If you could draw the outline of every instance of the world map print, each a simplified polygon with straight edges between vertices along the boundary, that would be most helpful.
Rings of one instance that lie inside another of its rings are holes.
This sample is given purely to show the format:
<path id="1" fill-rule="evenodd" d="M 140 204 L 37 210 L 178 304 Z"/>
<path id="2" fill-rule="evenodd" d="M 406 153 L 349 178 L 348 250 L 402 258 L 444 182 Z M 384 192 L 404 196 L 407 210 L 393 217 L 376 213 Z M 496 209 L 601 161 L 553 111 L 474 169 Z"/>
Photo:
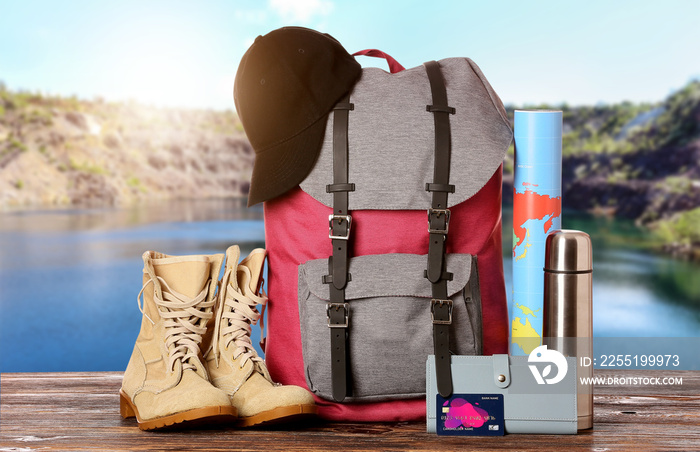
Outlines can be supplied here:
<path id="1" fill-rule="evenodd" d="M 539 185 L 528 182 L 522 182 L 520 187 L 514 188 L 513 235 L 513 307 L 511 331 L 511 352 L 515 354 L 528 354 L 541 344 L 543 280 L 542 270 L 544 263 L 544 245 L 548 233 L 561 227 L 561 197 L 539 192 Z"/>

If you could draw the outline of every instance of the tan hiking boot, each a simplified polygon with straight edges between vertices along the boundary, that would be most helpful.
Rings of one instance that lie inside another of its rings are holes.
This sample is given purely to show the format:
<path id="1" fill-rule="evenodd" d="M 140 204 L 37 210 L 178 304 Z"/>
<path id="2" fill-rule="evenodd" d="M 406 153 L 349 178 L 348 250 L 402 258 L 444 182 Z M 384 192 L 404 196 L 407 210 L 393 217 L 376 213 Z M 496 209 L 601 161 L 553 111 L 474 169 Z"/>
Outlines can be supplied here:
<path id="1" fill-rule="evenodd" d="M 143 287 L 138 297 L 139 308 L 143 314 L 141 329 L 124 375 L 120 395 L 120 411 L 123 418 L 135 416 L 141 430 L 150 430 L 182 422 L 207 418 L 228 419 L 234 422 L 237 412 L 226 393 L 216 388 L 209 382 L 207 372 L 201 360 L 200 345 L 208 321 L 213 315 L 216 285 L 223 258 L 221 254 L 208 256 L 204 255 L 176 257 L 150 251 L 143 254 L 144 266 Z M 141 294 L 143 294 L 143 308 L 141 304 Z"/>
<path id="2" fill-rule="evenodd" d="M 240 251 L 238 246 L 232 246 L 227 250 L 224 276 L 220 287 L 211 347 L 203 349 L 208 350 L 205 361 L 212 383 L 228 393 L 234 406 L 238 409 L 239 419 L 239 426 L 249 426 L 266 422 L 280 422 L 316 414 L 317 410 L 312 396 L 306 389 L 296 386 L 284 386 L 273 382 L 263 360 L 258 355 L 251 342 L 251 325 L 255 325 L 260 318 L 262 327 L 262 315 L 256 308 L 257 303 L 263 306 L 263 314 L 267 299 L 260 290 L 262 283 L 262 274 L 266 253 L 264 249 L 256 249 L 238 265 Z"/>

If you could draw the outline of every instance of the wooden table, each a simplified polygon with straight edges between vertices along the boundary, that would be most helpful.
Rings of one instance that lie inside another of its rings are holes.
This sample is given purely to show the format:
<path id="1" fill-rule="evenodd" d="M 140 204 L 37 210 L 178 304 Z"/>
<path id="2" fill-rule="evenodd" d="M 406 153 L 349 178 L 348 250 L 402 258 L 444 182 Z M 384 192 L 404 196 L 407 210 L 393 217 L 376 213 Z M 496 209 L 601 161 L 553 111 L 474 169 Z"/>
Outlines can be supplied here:
<path id="1" fill-rule="evenodd" d="M 507 435 L 503 437 L 440 437 L 426 433 L 424 423 L 344 424 L 319 422 L 264 429 L 237 429 L 223 426 L 159 432 L 144 432 L 139 430 L 134 419 L 122 420 L 118 412 L 118 391 L 121 381 L 121 373 L 113 372 L 89 373 L 62 373 L 4 374 L 0 375 L 0 451 L 61 450 L 202 450 L 243 451 L 374 450 L 392 451 L 417 450 L 431 451 L 478 450 L 558 450 L 571 451 L 580 450 L 603 451 L 611 450 L 650 451 L 667 450 L 700 451 L 700 372 L 640 371 L 596 371 L 596 376 L 653 377 L 682 377 L 682 386 L 610 385 L 595 386 L 595 429 L 568 436 L 534 435 Z"/>

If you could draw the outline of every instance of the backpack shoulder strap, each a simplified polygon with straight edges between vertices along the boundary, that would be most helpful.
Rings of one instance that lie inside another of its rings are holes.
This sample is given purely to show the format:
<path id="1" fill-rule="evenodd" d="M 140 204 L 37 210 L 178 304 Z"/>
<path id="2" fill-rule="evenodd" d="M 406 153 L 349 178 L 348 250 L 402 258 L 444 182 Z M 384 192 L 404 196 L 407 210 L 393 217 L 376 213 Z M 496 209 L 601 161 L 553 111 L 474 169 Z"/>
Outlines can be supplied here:
<path id="1" fill-rule="evenodd" d="M 431 314 L 433 325 L 433 338 L 438 392 L 445 398 L 452 394 L 451 358 L 449 347 L 449 337 L 453 306 L 447 290 L 447 281 L 452 279 L 452 274 L 447 272 L 445 262 L 446 245 L 450 216 L 450 211 L 447 207 L 448 193 L 454 193 L 455 187 L 449 183 L 450 158 L 451 154 L 451 135 L 449 114 L 455 114 L 455 109 L 448 106 L 445 82 L 440 66 L 435 60 L 424 63 L 431 87 L 433 105 L 426 105 L 426 110 L 434 114 L 435 135 L 434 174 L 432 183 L 426 183 L 426 190 L 432 193 L 431 206 L 428 210 L 428 221 L 429 243 L 427 268 L 425 275 L 432 285 Z"/>
<path id="2" fill-rule="evenodd" d="M 331 330 L 331 355 L 332 363 L 331 370 L 333 398 L 340 403 L 350 392 L 349 376 L 350 372 L 348 346 L 348 329 L 350 313 L 349 305 L 345 299 L 345 288 L 350 277 L 348 273 L 348 252 L 352 218 L 348 210 L 348 192 L 356 190 L 354 184 L 348 182 L 348 123 L 349 111 L 355 107 L 349 100 L 349 93 L 334 107 L 333 132 L 333 184 L 326 185 L 326 191 L 333 194 L 333 214 L 329 216 L 329 236 L 333 248 L 332 255 L 329 259 L 329 273 L 322 282 L 329 284 L 330 302 L 326 305 L 328 325 Z"/>

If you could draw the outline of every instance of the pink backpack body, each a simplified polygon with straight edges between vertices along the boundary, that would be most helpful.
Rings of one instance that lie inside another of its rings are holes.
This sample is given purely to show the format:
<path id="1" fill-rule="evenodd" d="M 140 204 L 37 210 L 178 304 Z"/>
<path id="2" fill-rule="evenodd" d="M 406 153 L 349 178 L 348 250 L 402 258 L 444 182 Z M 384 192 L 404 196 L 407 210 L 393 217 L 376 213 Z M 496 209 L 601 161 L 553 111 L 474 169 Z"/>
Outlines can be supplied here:
<path id="1" fill-rule="evenodd" d="M 433 315 L 431 283 L 424 275 L 430 250 L 427 211 L 431 206 L 431 193 L 426 191 L 426 183 L 433 183 L 436 140 L 434 116 L 426 107 L 434 103 L 431 82 L 422 66 L 393 74 L 368 67 L 350 95 L 346 122 L 347 160 L 347 182 L 354 185 L 347 198 L 351 226 L 348 239 L 348 279 L 344 294 L 348 314 L 345 319 L 348 363 L 348 394 L 341 404 L 334 399 L 331 381 L 335 377 L 331 353 L 331 324 L 328 259 L 334 252 L 329 233 L 329 215 L 333 215 L 333 196 L 325 187 L 334 185 L 334 114 L 329 115 L 324 144 L 315 167 L 300 186 L 264 204 L 266 246 L 268 253 L 268 331 L 265 349 L 266 362 L 273 378 L 278 382 L 306 387 L 315 395 L 323 418 L 339 421 L 401 421 L 422 419 L 425 415 L 425 361 L 433 352 L 433 323 L 441 323 Z M 453 354 L 482 354 L 507 353 L 508 325 L 501 241 L 501 162 L 513 136 L 503 105 L 477 66 L 467 58 L 454 58 L 439 61 L 450 109 L 451 147 L 448 183 L 454 186 L 447 203 L 449 227 L 445 243 L 445 271 L 450 273 L 446 285 L 449 302 L 449 352 Z"/>

